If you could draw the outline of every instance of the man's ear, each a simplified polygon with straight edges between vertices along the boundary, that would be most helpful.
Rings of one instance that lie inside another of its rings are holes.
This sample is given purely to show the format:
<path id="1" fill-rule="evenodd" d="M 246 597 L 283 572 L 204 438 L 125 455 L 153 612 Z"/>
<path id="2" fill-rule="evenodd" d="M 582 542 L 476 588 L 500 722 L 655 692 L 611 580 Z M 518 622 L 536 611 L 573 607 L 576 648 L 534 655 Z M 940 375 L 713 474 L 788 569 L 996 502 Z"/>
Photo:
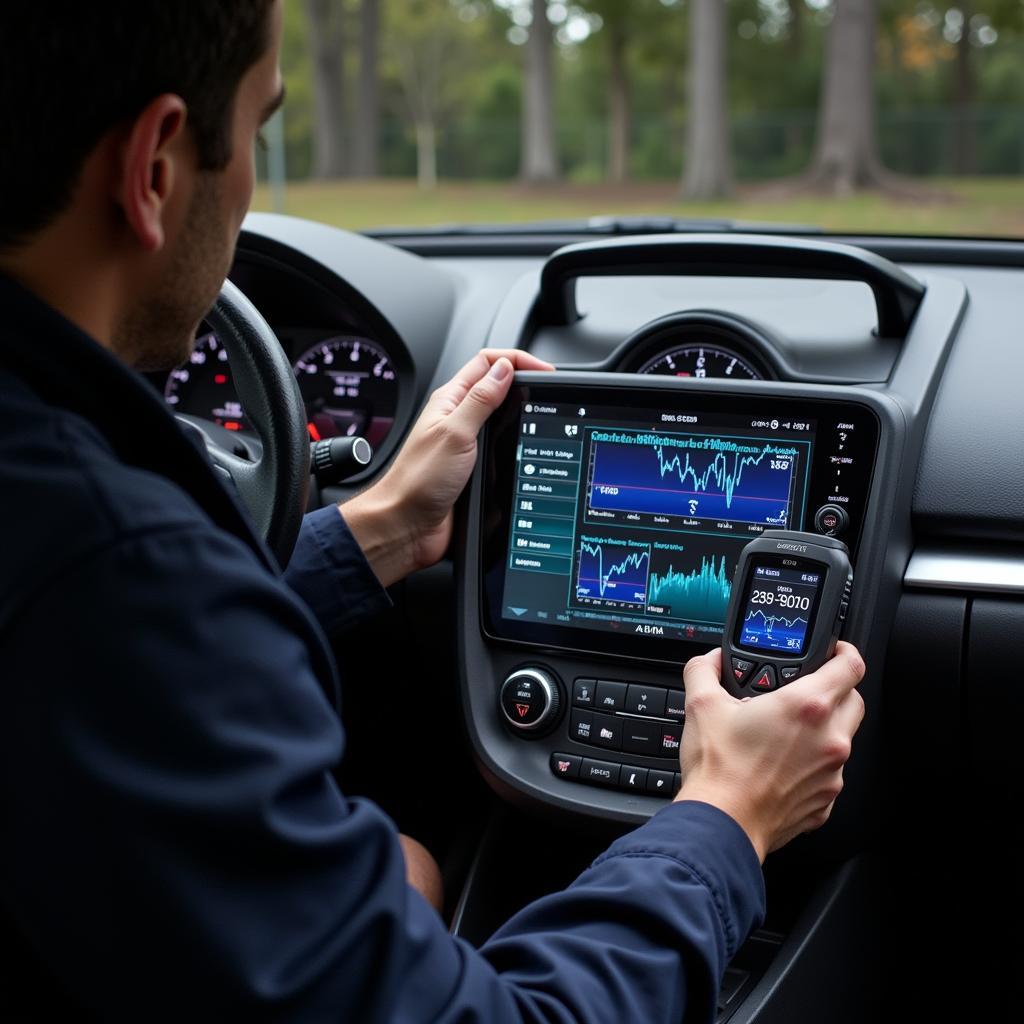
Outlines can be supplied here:
<path id="1" fill-rule="evenodd" d="M 124 140 L 119 180 L 115 187 L 116 200 L 122 208 L 128 225 L 145 251 L 158 251 L 164 244 L 166 206 L 183 169 L 180 165 L 183 154 L 181 144 L 187 113 L 186 103 L 174 94 L 164 94 L 151 101 L 133 121 Z"/>

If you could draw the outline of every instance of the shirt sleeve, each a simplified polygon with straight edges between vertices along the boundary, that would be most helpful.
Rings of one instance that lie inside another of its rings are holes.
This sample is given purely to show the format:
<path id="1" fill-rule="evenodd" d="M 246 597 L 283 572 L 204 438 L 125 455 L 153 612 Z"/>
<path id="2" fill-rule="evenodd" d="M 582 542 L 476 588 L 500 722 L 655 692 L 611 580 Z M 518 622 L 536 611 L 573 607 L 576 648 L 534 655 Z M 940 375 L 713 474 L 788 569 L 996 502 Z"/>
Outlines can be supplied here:
<path id="1" fill-rule="evenodd" d="M 710 1022 L 714 991 L 727 959 L 762 912 L 763 891 L 757 858 L 737 825 L 716 809 L 697 803 L 673 805 L 617 843 L 567 890 L 531 905 L 509 922 L 480 952 L 448 934 L 438 915 L 405 883 L 403 858 L 393 824 L 372 803 L 344 798 L 332 775 L 345 749 L 342 728 L 325 695 L 334 668 L 317 626 L 287 586 L 264 571 L 240 541 L 199 526 L 124 538 L 71 568 L 27 607 L 4 640 L 5 742 L 0 745 L 5 824 L 3 910 L 64 991 L 99 1018 L 116 1021 L 459 1022 L 678 1022 L 685 1005 Z"/>
<path id="2" fill-rule="evenodd" d="M 286 582 L 306 602 L 328 636 L 350 628 L 362 620 L 390 607 L 391 601 L 369 564 L 335 504 L 304 515 L 292 556 L 283 574 Z"/>

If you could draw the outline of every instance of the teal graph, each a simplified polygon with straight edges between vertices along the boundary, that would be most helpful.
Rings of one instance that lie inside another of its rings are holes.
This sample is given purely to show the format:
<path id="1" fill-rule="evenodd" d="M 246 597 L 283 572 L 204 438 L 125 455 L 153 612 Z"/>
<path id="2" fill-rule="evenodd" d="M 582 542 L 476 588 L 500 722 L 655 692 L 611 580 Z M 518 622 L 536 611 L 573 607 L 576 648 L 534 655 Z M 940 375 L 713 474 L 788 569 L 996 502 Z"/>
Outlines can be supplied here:
<path id="1" fill-rule="evenodd" d="M 650 604 L 667 606 L 672 617 L 722 623 L 724 620 L 731 592 L 731 580 L 726 568 L 725 555 L 718 560 L 702 558 L 700 568 L 689 572 L 676 571 L 671 564 L 662 575 L 651 572 L 649 586 L 648 599 Z"/>
<path id="2" fill-rule="evenodd" d="M 580 546 L 580 556 L 576 590 L 578 599 L 597 597 L 642 605 L 645 601 L 650 558 L 649 551 L 612 543 L 590 543 L 583 539 Z"/>

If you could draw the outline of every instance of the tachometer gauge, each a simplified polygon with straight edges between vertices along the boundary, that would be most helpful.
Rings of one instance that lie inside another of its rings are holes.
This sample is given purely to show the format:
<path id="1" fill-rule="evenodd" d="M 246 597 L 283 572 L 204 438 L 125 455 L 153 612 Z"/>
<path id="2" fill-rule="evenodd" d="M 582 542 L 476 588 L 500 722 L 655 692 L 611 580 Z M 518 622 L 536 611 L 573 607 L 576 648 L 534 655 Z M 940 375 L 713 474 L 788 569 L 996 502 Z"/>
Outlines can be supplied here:
<path id="1" fill-rule="evenodd" d="M 687 346 L 663 352 L 641 366 L 636 372 L 644 374 L 651 374 L 698 378 L 732 378 L 761 380 L 762 375 L 741 358 L 738 354 L 728 349 L 714 346 Z"/>
<path id="2" fill-rule="evenodd" d="M 395 369 L 387 353 L 375 343 L 359 336 L 341 336 L 324 340 L 308 350 L 295 362 L 294 369 L 306 407 L 309 432 L 312 441 L 337 436 L 362 435 L 376 449 L 383 442 L 393 425 L 398 402 L 398 383 Z"/>
<path id="3" fill-rule="evenodd" d="M 188 361 L 168 375 L 164 390 L 165 400 L 174 412 L 186 414 L 210 420 L 229 430 L 246 432 L 252 429 L 242 409 L 233 381 L 227 352 L 214 333 L 210 332 L 197 339 Z"/>

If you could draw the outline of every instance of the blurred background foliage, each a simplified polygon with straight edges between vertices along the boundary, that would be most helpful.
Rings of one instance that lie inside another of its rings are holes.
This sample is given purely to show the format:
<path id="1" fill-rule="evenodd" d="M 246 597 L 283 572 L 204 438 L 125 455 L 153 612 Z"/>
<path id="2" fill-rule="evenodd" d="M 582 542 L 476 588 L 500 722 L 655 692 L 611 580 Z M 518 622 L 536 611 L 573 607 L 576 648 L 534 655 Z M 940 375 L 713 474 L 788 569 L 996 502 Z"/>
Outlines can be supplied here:
<path id="1" fill-rule="evenodd" d="M 286 0 L 283 66 L 288 92 L 283 122 L 288 182 L 417 179 L 421 188 L 476 182 L 590 186 L 683 183 L 688 161 L 694 159 L 690 120 L 701 116 L 694 54 L 713 46 L 721 51 L 725 116 L 710 114 L 724 134 L 725 155 L 712 165 L 715 186 L 688 197 L 714 201 L 754 185 L 798 183 L 820 159 L 826 74 L 852 47 L 830 51 L 828 41 L 841 16 L 870 19 L 873 46 L 867 62 L 870 162 L 887 176 L 857 173 L 847 181 L 815 181 L 814 188 L 842 194 L 853 188 L 900 188 L 888 175 L 907 176 L 955 195 L 955 179 L 1024 175 L 1024 0 L 715 0 Z M 698 36 L 700 6 L 723 23 L 721 41 Z"/>

